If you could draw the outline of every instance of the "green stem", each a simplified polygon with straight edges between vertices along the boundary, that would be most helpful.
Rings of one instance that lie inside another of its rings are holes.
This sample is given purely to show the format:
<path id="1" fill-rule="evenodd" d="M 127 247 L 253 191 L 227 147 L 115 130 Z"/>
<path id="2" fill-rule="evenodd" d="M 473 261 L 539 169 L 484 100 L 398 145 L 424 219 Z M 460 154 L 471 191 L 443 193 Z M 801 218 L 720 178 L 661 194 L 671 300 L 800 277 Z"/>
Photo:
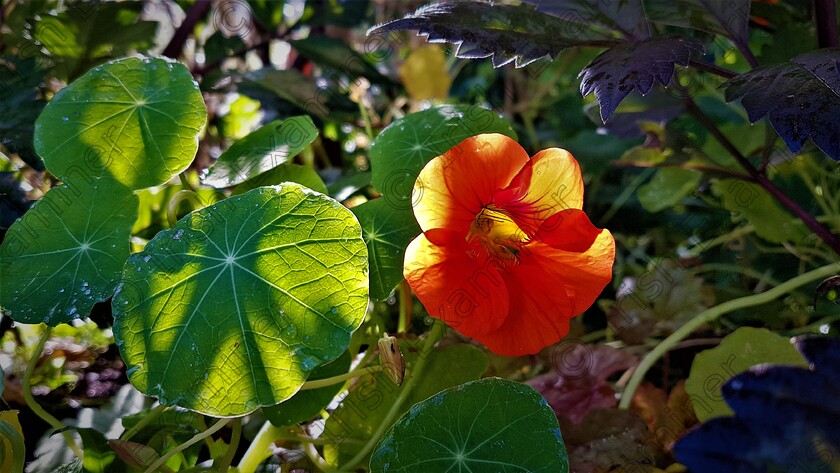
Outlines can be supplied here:
<path id="1" fill-rule="evenodd" d="M 441 322 L 435 320 L 428 334 L 427 338 L 417 361 L 411 372 L 410 378 L 403 384 L 398 397 L 392 405 L 376 430 L 365 445 L 362 447 L 356 455 L 338 470 L 347 472 L 352 471 L 354 467 L 363 461 L 375 446 L 387 429 L 391 427 L 400 412 L 403 405 L 412 391 L 414 383 L 421 377 L 427 360 L 435 344 L 443 335 L 445 328 Z"/>
<path id="2" fill-rule="evenodd" d="M 166 211 L 167 221 L 170 228 L 174 227 L 177 222 L 177 214 L 180 204 L 185 200 L 189 200 L 193 205 L 193 209 L 196 209 L 204 207 L 196 193 L 191 190 L 180 190 L 168 202 Z"/>
<path id="3" fill-rule="evenodd" d="M 46 422 L 52 427 L 57 430 L 61 430 L 65 428 L 64 424 L 49 413 L 35 401 L 31 387 L 31 379 L 38 361 L 47 341 L 51 335 L 52 327 L 46 326 L 39 342 L 30 360 L 25 372 L 22 384 L 22 393 L 27 406 L 40 418 Z M 73 438 L 71 432 L 64 430 L 61 433 L 65 440 L 68 446 L 79 459 L 84 459 L 84 454 Z"/>
<path id="4" fill-rule="evenodd" d="M 360 100 L 358 103 L 360 114 L 362 118 L 364 123 L 364 127 L 369 140 L 373 141 L 374 137 L 369 116 L 366 108 L 364 104 L 364 100 Z"/>
<path id="5" fill-rule="evenodd" d="M 231 419 L 224 418 L 219 420 L 215 424 L 205 431 L 198 433 L 186 442 L 179 445 L 172 450 L 168 452 L 153 463 L 150 467 L 145 470 L 145 473 L 156 473 L 160 467 L 165 464 L 168 459 L 195 444 L 211 436 L 223 428 Z"/>
<path id="6" fill-rule="evenodd" d="M 646 374 L 661 357 L 697 329 L 725 314 L 741 309 L 767 303 L 808 283 L 834 275 L 840 272 L 840 263 L 834 263 L 797 276 L 765 292 L 731 300 L 710 308 L 700 313 L 661 342 L 645 357 L 633 373 L 621 397 L 619 407 L 623 409 L 629 408 L 635 391 L 643 380 Z"/>
<path id="7" fill-rule="evenodd" d="M 305 382 L 299 390 L 309 390 L 322 388 L 343 382 L 347 380 L 365 375 L 370 373 L 374 373 L 381 370 L 383 366 L 378 365 L 354 370 L 344 374 L 322 379 L 314 380 Z"/>
<path id="8" fill-rule="evenodd" d="M 228 471 L 238 447 L 240 441 L 242 430 L 242 418 L 237 418 L 233 420 L 233 427 L 231 437 L 231 441 L 225 454 L 220 460 L 217 465 L 214 465 L 216 471 L 223 473 Z"/>
<path id="9" fill-rule="evenodd" d="M 163 413 L 169 407 L 162 405 L 158 405 L 147 413 L 142 419 L 123 435 L 121 436 L 121 440 L 129 441 L 129 440 Z"/>
<path id="10" fill-rule="evenodd" d="M 268 458 L 271 454 L 269 447 L 279 435 L 283 430 L 267 421 L 264 423 L 237 466 L 239 473 L 254 473 L 261 462 Z"/>
<path id="11" fill-rule="evenodd" d="M 399 286 L 400 293 L 399 302 L 399 315 L 397 333 L 405 333 L 410 325 L 411 313 L 411 290 L 406 280 L 402 280 Z"/>

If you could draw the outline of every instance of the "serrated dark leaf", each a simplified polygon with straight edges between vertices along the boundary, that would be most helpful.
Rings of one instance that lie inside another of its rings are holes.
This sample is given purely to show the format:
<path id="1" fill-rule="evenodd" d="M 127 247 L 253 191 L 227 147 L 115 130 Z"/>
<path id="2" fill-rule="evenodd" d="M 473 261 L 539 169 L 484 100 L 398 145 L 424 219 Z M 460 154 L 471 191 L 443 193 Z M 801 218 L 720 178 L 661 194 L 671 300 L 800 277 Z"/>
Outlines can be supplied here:
<path id="1" fill-rule="evenodd" d="M 795 338 L 794 343 L 797 348 L 809 362 L 813 364 L 816 371 L 828 379 L 837 386 L 840 387 L 840 349 L 840 339 L 828 337 L 803 336 Z"/>
<path id="2" fill-rule="evenodd" d="M 370 29 L 368 35 L 385 33 L 400 30 L 419 30 L 419 35 L 427 35 L 430 43 L 448 43 L 459 44 L 456 57 L 473 59 L 491 57 L 495 68 L 515 61 L 516 67 L 522 67 L 538 59 L 547 57 L 552 59 L 562 50 L 575 45 L 591 44 L 591 40 L 607 40 L 605 36 L 590 29 L 585 25 L 538 13 L 526 6 L 498 5 L 474 1 L 458 2 L 444 2 L 428 5 L 401 19 L 394 20 Z"/>
<path id="3" fill-rule="evenodd" d="M 650 36 L 650 28 L 645 15 L 644 0 L 608 1 L 568 0 L 523 0 L 523 3 L 534 5 L 538 11 L 560 18 L 572 24 L 587 25 L 597 24 L 605 28 L 620 31 L 637 39 L 643 39 Z"/>
<path id="4" fill-rule="evenodd" d="M 751 429 L 739 419 L 732 417 L 719 417 L 710 420 L 690 431 L 674 445 L 673 451 L 678 461 L 688 467 L 690 471 L 704 472 L 711 471 L 746 473 L 767 473 L 767 468 L 766 462 L 750 457 L 748 452 L 760 450 L 763 441 L 754 435 Z M 737 449 L 732 447 L 737 444 Z"/>
<path id="5" fill-rule="evenodd" d="M 724 84 L 726 101 L 740 100 L 746 110 L 750 121 L 755 122 L 767 115 L 773 127 L 794 153 L 800 150 L 809 137 L 813 138 L 815 144 L 834 160 L 840 160 L 840 129 L 836 126 L 840 118 L 840 74 L 838 68 L 840 49 L 835 48 L 816 51 L 797 56 L 786 63 L 757 69 L 738 76 Z"/>
<path id="6" fill-rule="evenodd" d="M 584 96 L 594 92 L 600 106 L 600 114 L 602 121 L 606 122 L 624 98 L 635 89 L 642 95 L 647 94 L 657 82 L 667 87 L 673 77 L 675 64 L 687 66 L 693 54 L 702 53 L 703 45 L 697 39 L 669 36 L 651 38 L 643 41 L 623 44 L 609 49 L 598 56 L 581 71 L 581 91 Z"/>
<path id="7" fill-rule="evenodd" d="M 749 16 L 751 0 L 644 0 L 645 13 L 649 21 L 662 24 L 695 29 L 721 35 L 730 39 L 742 49 L 747 48 L 749 36 Z"/>

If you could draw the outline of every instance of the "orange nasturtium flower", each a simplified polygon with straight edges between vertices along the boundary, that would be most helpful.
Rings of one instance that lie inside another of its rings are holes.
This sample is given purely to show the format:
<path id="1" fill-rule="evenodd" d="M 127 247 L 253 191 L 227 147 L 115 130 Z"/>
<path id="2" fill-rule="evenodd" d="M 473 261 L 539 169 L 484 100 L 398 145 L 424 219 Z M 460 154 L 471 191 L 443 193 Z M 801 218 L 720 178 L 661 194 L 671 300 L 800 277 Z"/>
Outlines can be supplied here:
<path id="1" fill-rule="evenodd" d="M 572 155 L 565 150 L 554 148 L 541 151 L 531 158 L 517 142 L 501 134 L 484 134 L 466 140 L 429 162 L 420 173 L 414 187 L 414 213 L 423 233 L 409 244 L 405 257 L 404 276 L 429 313 L 463 334 L 483 343 L 495 353 L 512 356 L 535 353 L 562 338 L 569 332 L 569 319 L 586 311 L 612 278 L 615 244 L 610 231 L 596 228 L 582 210 L 584 188 L 579 165 Z"/>

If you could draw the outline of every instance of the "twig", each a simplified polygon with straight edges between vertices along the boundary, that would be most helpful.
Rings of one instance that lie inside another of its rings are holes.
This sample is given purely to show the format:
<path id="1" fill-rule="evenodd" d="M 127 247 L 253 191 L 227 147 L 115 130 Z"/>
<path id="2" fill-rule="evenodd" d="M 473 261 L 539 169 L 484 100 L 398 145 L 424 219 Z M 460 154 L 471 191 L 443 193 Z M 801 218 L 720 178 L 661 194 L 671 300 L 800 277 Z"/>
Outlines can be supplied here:
<path id="1" fill-rule="evenodd" d="M 736 72 L 728 69 L 717 65 L 702 61 L 690 60 L 688 65 L 698 70 L 710 73 L 721 77 L 727 79 L 740 75 Z"/>
<path id="2" fill-rule="evenodd" d="M 836 19 L 836 5 L 835 0 L 813 0 L 814 10 L 818 41 L 818 48 L 838 47 L 838 35 Z"/>
<path id="3" fill-rule="evenodd" d="M 176 59 L 179 57 L 186 41 L 198 22 L 205 17 L 211 6 L 211 0 L 198 0 L 189 10 L 184 20 L 180 25 L 163 51 L 161 55 Z"/>
<path id="4" fill-rule="evenodd" d="M 830 229 L 822 224 L 813 216 L 777 187 L 765 176 L 760 173 L 752 164 L 719 129 L 714 123 L 698 106 L 690 97 L 685 99 L 688 112 L 704 126 L 739 163 L 755 181 L 769 193 L 794 215 L 798 218 L 836 253 L 840 255 L 840 238 L 832 233 Z"/>

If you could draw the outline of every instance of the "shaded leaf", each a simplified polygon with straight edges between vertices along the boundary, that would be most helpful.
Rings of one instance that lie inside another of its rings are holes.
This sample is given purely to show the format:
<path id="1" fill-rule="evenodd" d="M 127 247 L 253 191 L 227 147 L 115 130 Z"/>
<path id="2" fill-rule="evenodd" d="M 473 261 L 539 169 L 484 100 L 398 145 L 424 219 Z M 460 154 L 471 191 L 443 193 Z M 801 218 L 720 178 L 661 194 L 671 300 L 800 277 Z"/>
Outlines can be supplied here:
<path id="1" fill-rule="evenodd" d="M 376 300 L 385 300 L 403 278 L 403 264 L 406 248 L 412 239 L 422 232 L 410 209 L 394 209 L 386 198 L 379 198 L 351 208 L 362 226 L 363 236 L 366 243 L 370 260 L 370 297 Z"/>
<path id="2" fill-rule="evenodd" d="M 647 183 L 639 188 L 637 196 L 643 208 L 649 212 L 659 212 L 671 208 L 677 204 L 685 197 L 695 191 L 702 176 L 700 172 L 688 169 L 675 168 L 665 168 L 657 170 L 653 178 Z"/>
<path id="3" fill-rule="evenodd" d="M 74 430 L 81 436 L 84 453 L 83 467 L 86 472 L 93 473 L 106 473 L 110 471 L 110 467 L 116 457 L 115 452 L 111 449 L 105 436 L 97 430 L 90 428 L 80 428 Z"/>
<path id="4" fill-rule="evenodd" d="M 552 353 L 552 370 L 529 380 L 525 383 L 535 389 L 543 396 L 559 417 L 565 417 L 577 424 L 593 409 L 613 407 L 617 405 L 616 392 L 606 381 L 614 373 L 628 369 L 636 365 L 638 361 L 636 357 L 624 351 L 604 345 L 588 345 L 573 341 L 568 341 L 558 345 Z"/>
<path id="5" fill-rule="evenodd" d="M 33 145 L 34 133 L 34 123 L 46 104 L 43 100 L 38 98 L 39 92 L 38 88 L 42 81 L 45 72 L 37 67 L 34 59 L 3 56 L 0 60 L 0 94 L 3 98 L 0 102 L 0 143 L 11 153 L 17 153 L 27 164 L 40 171 L 44 170 L 43 163 L 36 153 Z"/>
<path id="6" fill-rule="evenodd" d="M 276 167 L 290 162 L 292 158 L 312 143 L 318 137 L 318 131 L 311 119 L 307 115 L 283 120 L 276 120 L 264 125 L 257 130 L 236 142 L 220 155 L 203 180 L 204 184 L 220 188 L 229 187 L 242 183 Z"/>
<path id="7" fill-rule="evenodd" d="M 409 210 L 412 205 L 412 190 L 418 175 L 425 165 L 434 158 L 448 151 L 469 137 L 484 133 L 500 133 L 516 139 L 516 134 L 507 121 L 495 112 L 477 106 L 445 105 L 410 114 L 397 120 L 380 132 L 371 144 L 370 153 L 372 181 L 377 190 L 384 195 L 390 205 L 399 210 Z"/>
<path id="8" fill-rule="evenodd" d="M 407 388 L 405 384 L 398 388 L 384 370 L 374 374 L 365 376 L 358 379 L 340 405 L 330 416 L 325 423 L 323 437 L 336 442 L 324 448 L 325 460 L 334 465 L 343 465 L 355 455 L 364 441 L 371 436 L 385 419 L 390 408 L 399 395 Z M 421 401 L 445 389 L 479 378 L 487 366 L 486 356 L 478 349 L 468 345 L 454 345 L 443 348 L 438 348 L 430 353 L 421 378 L 414 382 L 412 390 L 399 410 L 399 414 L 406 412 L 411 405 Z M 419 358 L 420 344 L 416 343 L 401 343 L 401 348 L 408 366 L 408 377 L 412 376 L 411 371 Z"/>
<path id="9" fill-rule="evenodd" d="M 304 39 L 294 40 L 289 42 L 301 55 L 324 67 L 328 67 L 341 74 L 347 74 L 354 78 L 363 77 L 375 83 L 390 85 L 393 81 L 381 73 L 363 56 L 342 40 L 325 36 L 310 36 Z"/>
<path id="10" fill-rule="evenodd" d="M 258 187 L 276 185 L 285 182 L 293 182 L 309 188 L 317 192 L 328 194 L 327 188 L 316 171 L 312 167 L 293 164 L 283 164 L 261 174 L 238 185 L 233 190 L 232 195 L 236 195 L 241 194 Z"/>
<path id="11" fill-rule="evenodd" d="M 606 122 L 624 98 L 631 92 L 636 90 L 643 95 L 647 94 L 657 82 L 665 86 L 669 84 L 674 74 L 675 63 L 686 67 L 692 56 L 703 52 L 703 45 L 697 39 L 672 36 L 650 38 L 642 41 L 627 43 L 610 48 L 598 56 L 580 72 L 581 82 L 581 91 L 584 96 L 594 93 L 600 105 L 600 114 L 602 121 Z"/>
<path id="12" fill-rule="evenodd" d="M 258 188 L 191 213 L 174 227 L 157 234 L 140 253 L 130 256 L 114 300 L 114 333 L 133 385 L 147 395 L 158 397 L 162 404 L 175 405 L 218 416 L 240 415 L 290 399 L 314 369 L 337 358 L 346 349 L 351 334 L 362 321 L 368 302 L 367 253 L 358 223 L 350 211 L 328 197 L 290 182 L 279 186 Z"/>
<path id="13" fill-rule="evenodd" d="M 627 467 L 629 472 L 638 471 L 648 471 L 655 458 L 651 446 L 653 442 L 644 421 L 634 413 L 623 409 L 612 408 L 608 409 L 596 409 L 589 412 L 579 424 L 575 424 L 564 417 L 559 418 L 561 430 L 569 452 L 570 470 L 576 473 L 600 473 L 612 471 L 619 466 Z"/>
<path id="14" fill-rule="evenodd" d="M 733 414 L 720 395 L 721 385 L 736 374 L 744 372 L 753 366 L 763 363 L 780 363 L 798 365 L 806 365 L 802 356 L 790 342 L 788 338 L 783 337 L 763 328 L 741 327 L 724 338 L 719 346 L 704 351 L 697 355 L 693 361 L 690 374 L 686 382 L 686 391 L 690 394 L 698 419 L 704 421 L 713 417 Z"/>
<path id="15" fill-rule="evenodd" d="M 730 211 L 735 219 L 746 219 L 754 228 L 757 235 L 768 241 L 776 243 L 797 242 L 808 236 L 810 232 L 801 221 L 795 218 L 779 205 L 775 199 L 764 189 L 757 184 L 746 182 L 736 179 L 722 179 L 712 183 L 712 191 L 722 199 L 722 204 L 725 209 Z"/>
<path id="16" fill-rule="evenodd" d="M 288 426 L 312 419 L 343 389 L 343 383 L 336 384 L 317 389 L 299 391 L 289 399 L 275 406 L 264 407 L 262 410 L 267 420 L 276 426 Z M 340 375 L 348 372 L 351 362 L 349 352 L 345 351 L 339 358 L 314 370 L 307 381 L 318 380 Z"/>
<path id="17" fill-rule="evenodd" d="M 21 182 L 15 178 L 15 172 L 0 172 L 0 229 L 7 229 L 35 203 L 26 200 L 26 193 L 21 186 Z"/>
<path id="18" fill-rule="evenodd" d="M 51 190 L 9 229 L 1 247 L 0 277 L 4 282 L 0 287 L 0 304 L 14 320 L 27 323 L 46 323 L 53 326 L 87 316 L 95 303 L 105 301 L 112 296 L 123 265 L 129 254 L 129 233 L 137 214 L 137 198 L 124 185 L 102 178 L 88 183 L 66 184 Z"/>
<path id="19" fill-rule="evenodd" d="M 840 116 L 840 73 L 837 68 L 840 57 L 840 49 L 824 49 L 800 55 L 783 64 L 755 69 L 732 79 L 724 84 L 726 101 L 741 99 L 742 106 L 746 109 L 750 121 L 755 122 L 767 115 L 772 126 L 793 152 L 798 152 L 809 138 L 834 160 L 840 160 L 840 129 L 836 126 Z"/>
<path id="20" fill-rule="evenodd" d="M 64 181 L 74 181 L 107 175 L 134 190 L 166 183 L 173 175 L 185 170 L 192 161 L 198 146 L 198 135 L 205 123 L 206 111 L 202 97 L 188 70 L 183 64 L 156 58 L 142 58 L 131 57 L 110 62 L 95 68 L 57 93 L 35 123 L 35 149 L 43 159 L 49 171 Z"/>
<path id="21" fill-rule="evenodd" d="M 380 440 L 372 456 L 370 464 L 371 472 L 414 472 L 447 471 L 455 468 L 482 471 L 568 472 L 569 468 L 566 450 L 555 415 L 536 391 L 525 385 L 500 378 L 487 378 L 448 389 L 415 405 L 389 429 Z"/>
<path id="22" fill-rule="evenodd" d="M 431 43 L 445 42 L 458 44 L 457 57 L 471 59 L 492 57 L 493 67 L 499 67 L 514 61 L 518 68 L 545 57 L 554 58 L 561 50 L 583 43 L 591 39 L 606 39 L 604 36 L 552 16 L 536 14 L 533 10 L 521 6 L 470 1 L 448 1 L 427 5 L 401 19 L 394 20 L 368 29 L 368 35 L 379 34 L 402 30 L 419 30 L 419 35 L 426 35 Z"/>
<path id="23" fill-rule="evenodd" d="M 328 87 L 319 87 L 314 77 L 305 75 L 294 69 L 280 70 L 265 68 L 247 73 L 243 77 L 246 81 L 254 84 L 271 93 L 283 101 L 290 103 L 305 114 L 322 119 L 329 117 L 334 119 L 336 111 L 358 110 L 357 106 L 351 102 L 344 91 L 338 90 L 338 84 L 328 84 Z M 243 90 L 240 85 L 240 92 L 248 95 L 248 90 Z"/>

